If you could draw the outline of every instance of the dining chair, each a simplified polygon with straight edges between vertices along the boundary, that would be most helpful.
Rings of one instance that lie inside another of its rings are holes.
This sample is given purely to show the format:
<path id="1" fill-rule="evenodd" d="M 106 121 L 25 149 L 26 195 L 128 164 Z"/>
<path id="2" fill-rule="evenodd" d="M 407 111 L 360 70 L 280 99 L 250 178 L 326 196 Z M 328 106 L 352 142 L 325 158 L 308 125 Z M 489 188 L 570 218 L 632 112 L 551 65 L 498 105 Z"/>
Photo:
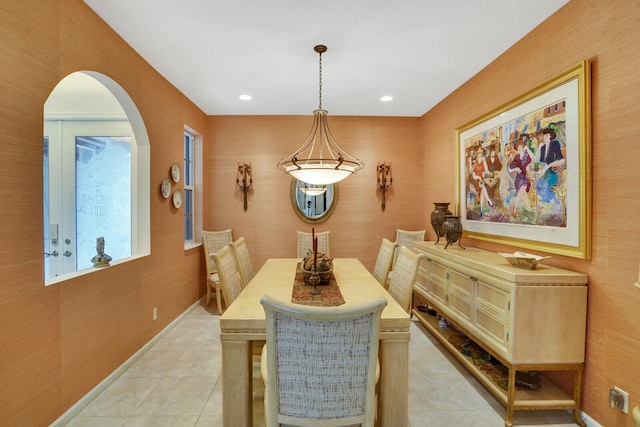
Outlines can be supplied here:
<path id="1" fill-rule="evenodd" d="M 255 274 L 249 252 L 246 243 L 244 236 L 240 238 L 232 243 L 231 244 L 236 260 L 243 288 L 252 280 Z"/>
<path id="2" fill-rule="evenodd" d="M 402 246 L 404 246 L 411 250 L 413 241 L 424 241 L 426 230 L 422 230 L 412 231 L 400 229 L 396 229 L 396 240 L 397 246 L 394 257 L 397 256 L 399 248 Z M 395 260 L 394 263 L 395 266 Z"/>
<path id="3" fill-rule="evenodd" d="M 309 426 L 345 426 L 358 425 L 369 427 L 374 425 L 376 404 L 375 392 L 378 362 L 378 344 L 381 312 L 388 302 L 382 297 L 358 304 L 333 307 L 314 307 L 276 300 L 269 296 L 263 296 L 260 301 L 265 310 L 267 329 L 261 360 L 261 372 L 265 385 L 265 420 L 268 427 L 284 425 Z"/>
<path id="4" fill-rule="evenodd" d="M 312 233 L 297 231 L 298 239 L 297 250 L 298 258 L 304 258 L 313 247 L 312 238 Z M 322 232 L 316 232 L 314 236 L 318 238 L 318 252 L 324 252 L 326 256 L 330 257 L 329 244 L 329 235 L 330 231 L 326 231 Z"/>
<path id="5" fill-rule="evenodd" d="M 410 311 L 414 286 L 420 263 L 425 254 L 417 253 L 404 246 L 399 248 L 393 275 L 390 280 L 388 291 L 391 295 L 408 314 Z"/>
<path id="6" fill-rule="evenodd" d="M 222 314 L 222 307 L 221 294 L 219 286 L 219 279 L 215 265 L 211 257 L 211 255 L 232 242 L 232 229 L 225 229 L 227 230 L 213 231 L 202 230 L 203 248 L 205 259 L 205 263 L 207 275 L 207 284 L 206 305 L 209 305 L 212 290 L 215 292 L 216 296 L 218 312 Z"/>
<path id="7" fill-rule="evenodd" d="M 373 275 L 383 287 L 387 287 L 388 276 L 391 269 L 395 250 L 398 244 L 383 237 L 380 247 L 375 265 L 373 271 Z"/>
<path id="8" fill-rule="evenodd" d="M 226 307 L 231 305 L 243 289 L 242 283 L 235 256 L 231 245 L 227 245 L 211 255 L 216 266 L 219 278 L 219 287 L 221 288 Z"/>
<path id="9" fill-rule="evenodd" d="M 411 231 L 399 229 L 396 229 L 396 240 L 395 242 L 397 245 L 394 252 L 394 257 L 391 270 L 389 273 L 387 282 L 388 284 L 393 276 L 397 257 L 400 246 L 404 246 L 411 250 L 413 241 L 424 241 L 426 230 Z"/>

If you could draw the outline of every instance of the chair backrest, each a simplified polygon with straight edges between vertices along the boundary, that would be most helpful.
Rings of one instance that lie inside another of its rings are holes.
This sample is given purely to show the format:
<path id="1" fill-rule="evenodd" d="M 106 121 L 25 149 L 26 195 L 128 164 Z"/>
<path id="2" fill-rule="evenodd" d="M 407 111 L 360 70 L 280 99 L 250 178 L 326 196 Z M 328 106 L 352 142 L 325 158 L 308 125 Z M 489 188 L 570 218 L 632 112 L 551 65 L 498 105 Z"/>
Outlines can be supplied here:
<path id="1" fill-rule="evenodd" d="M 297 231 L 298 238 L 297 253 L 298 258 L 304 258 L 313 247 L 312 238 L 312 233 Z M 314 236 L 318 238 L 318 252 L 324 252 L 326 256 L 330 257 L 329 244 L 329 231 L 325 231 L 323 232 L 316 232 Z"/>
<path id="2" fill-rule="evenodd" d="M 249 252 L 246 243 L 244 236 L 240 238 L 231 244 L 236 260 L 242 283 L 243 288 L 252 280 L 255 274 Z"/>
<path id="3" fill-rule="evenodd" d="M 229 244 L 211 255 L 216 266 L 218 275 L 220 280 L 220 284 L 227 307 L 231 305 L 235 298 L 239 295 L 243 288 L 241 279 L 238 270 L 235 256 L 233 250 Z"/>
<path id="4" fill-rule="evenodd" d="M 368 427 L 373 426 L 380 315 L 387 302 L 383 297 L 359 304 L 334 307 L 317 307 L 294 304 L 263 296 L 261 301 L 265 311 L 267 326 L 266 343 L 267 377 L 265 392 L 267 425 L 276 426 L 283 424 L 311 426 L 343 426 L 356 424 Z"/>
<path id="5" fill-rule="evenodd" d="M 393 261 L 395 249 L 397 247 L 397 243 L 391 241 L 383 237 L 382 241 L 374 268 L 373 275 L 381 285 L 385 286 Z"/>
<path id="6" fill-rule="evenodd" d="M 202 230 L 203 247 L 206 263 L 207 274 L 208 278 L 212 274 L 216 272 L 216 268 L 211 256 L 214 253 L 223 247 L 231 243 L 232 243 L 232 230 L 230 229 L 219 231 L 212 231 Z"/>
<path id="7" fill-rule="evenodd" d="M 414 284 L 416 280 L 420 262 L 424 255 L 412 251 L 403 245 L 398 250 L 398 254 L 389 286 L 388 291 L 391 295 L 402 307 L 405 311 L 409 312 L 411 305 Z"/>
<path id="8" fill-rule="evenodd" d="M 396 229 L 396 240 L 397 246 L 395 251 L 394 258 L 393 266 L 395 266 L 395 256 L 397 258 L 398 250 L 402 245 L 410 249 L 412 248 L 412 241 L 424 241 L 424 238 L 426 230 L 411 231 L 399 229 Z"/>

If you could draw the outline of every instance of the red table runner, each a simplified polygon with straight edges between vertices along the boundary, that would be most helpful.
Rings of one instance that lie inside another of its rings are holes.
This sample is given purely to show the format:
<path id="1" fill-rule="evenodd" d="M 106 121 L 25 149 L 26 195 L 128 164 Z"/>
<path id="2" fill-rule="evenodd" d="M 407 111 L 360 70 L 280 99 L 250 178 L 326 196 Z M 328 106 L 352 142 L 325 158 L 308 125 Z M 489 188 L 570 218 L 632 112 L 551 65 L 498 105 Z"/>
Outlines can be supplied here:
<path id="1" fill-rule="evenodd" d="M 310 292 L 315 288 L 304 281 L 303 274 L 301 267 L 301 263 L 298 263 L 293 287 L 291 302 L 297 304 L 328 307 L 341 305 L 345 303 L 333 273 L 331 273 L 330 279 L 328 284 L 317 285 L 317 289 L 321 292 L 317 295 L 312 295 Z"/>

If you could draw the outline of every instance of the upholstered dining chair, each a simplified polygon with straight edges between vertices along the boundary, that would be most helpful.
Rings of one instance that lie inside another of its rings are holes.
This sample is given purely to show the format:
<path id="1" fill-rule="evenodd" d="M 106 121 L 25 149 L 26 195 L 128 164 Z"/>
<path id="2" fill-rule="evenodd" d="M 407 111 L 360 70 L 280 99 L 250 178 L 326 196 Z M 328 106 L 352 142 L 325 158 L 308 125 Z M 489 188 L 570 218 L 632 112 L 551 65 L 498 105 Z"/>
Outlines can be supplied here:
<path id="1" fill-rule="evenodd" d="M 396 229 L 396 247 L 394 253 L 394 257 L 391 270 L 389 273 L 387 284 L 393 276 L 397 257 L 399 249 L 402 245 L 410 249 L 412 248 L 412 242 L 417 241 L 424 241 L 426 230 L 411 231 L 399 229 Z"/>
<path id="2" fill-rule="evenodd" d="M 393 275 L 390 280 L 388 291 L 391 295 L 406 312 L 410 313 L 413 292 L 413 288 L 419 268 L 420 262 L 425 255 L 422 253 L 417 253 L 404 246 L 399 248 Z"/>
<path id="3" fill-rule="evenodd" d="M 219 278 L 219 287 L 221 288 L 224 300 L 227 307 L 236 299 L 243 289 L 242 283 L 235 256 L 231 245 L 227 245 L 211 255 L 216 266 Z"/>
<path id="4" fill-rule="evenodd" d="M 400 229 L 396 229 L 396 240 L 397 246 L 394 257 L 397 256 L 399 248 L 402 246 L 404 246 L 411 250 L 413 241 L 424 241 L 426 230 L 422 230 L 412 231 Z M 395 260 L 394 263 L 395 266 Z"/>
<path id="5" fill-rule="evenodd" d="M 235 241 L 231 244 L 236 260 L 243 288 L 252 280 L 255 274 L 252 263 L 245 239 L 244 237 L 241 237 Z"/>
<path id="6" fill-rule="evenodd" d="M 213 231 L 202 230 L 203 247 L 207 276 L 207 284 L 206 305 L 209 305 L 212 290 L 215 292 L 216 296 L 218 312 L 222 313 L 222 300 L 219 284 L 219 279 L 215 265 L 211 255 L 232 242 L 232 229 L 225 229 L 227 230 Z"/>
<path id="7" fill-rule="evenodd" d="M 388 276 L 391 269 L 397 243 L 391 241 L 383 237 L 374 268 L 373 275 L 380 284 L 386 288 Z"/>
<path id="8" fill-rule="evenodd" d="M 312 248 L 313 245 L 312 240 L 312 233 L 297 231 L 298 239 L 297 250 L 298 258 L 304 258 Z M 324 252 L 326 256 L 330 256 L 329 235 L 331 231 L 325 231 L 323 232 L 316 232 L 314 236 L 318 238 L 318 252 Z"/>
<path id="9" fill-rule="evenodd" d="M 377 298 L 361 304 L 335 307 L 317 307 L 294 304 L 264 296 L 261 301 L 265 311 L 267 326 L 266 334 L 267 340 L 261 359 L 261 371 L 265 384 L 265 420 L 268 427 L 286 425 L 327 427 L 359 425 L 369 427 L 374 426 L 375 410 L 375 387 L 377 371 L 380 314 L 387 303 L 384 298 Z"/>

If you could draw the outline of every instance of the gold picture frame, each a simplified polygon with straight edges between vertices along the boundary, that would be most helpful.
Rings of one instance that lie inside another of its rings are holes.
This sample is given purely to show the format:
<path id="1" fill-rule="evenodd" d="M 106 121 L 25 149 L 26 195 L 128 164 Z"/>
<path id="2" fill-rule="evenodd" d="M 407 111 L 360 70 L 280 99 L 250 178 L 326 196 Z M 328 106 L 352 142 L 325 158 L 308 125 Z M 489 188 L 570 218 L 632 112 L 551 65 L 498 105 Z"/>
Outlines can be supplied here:
<path id="1" fill-rule="evenodd" d="M 455 130 L 456 176 L 456 211 L 461 217 L 465 237 L 589 260 L 591 256 L 591 140 L 590 62 L 583 61 L 560 75 L 547 81 L 519 97 L 464 125 Z"/>

